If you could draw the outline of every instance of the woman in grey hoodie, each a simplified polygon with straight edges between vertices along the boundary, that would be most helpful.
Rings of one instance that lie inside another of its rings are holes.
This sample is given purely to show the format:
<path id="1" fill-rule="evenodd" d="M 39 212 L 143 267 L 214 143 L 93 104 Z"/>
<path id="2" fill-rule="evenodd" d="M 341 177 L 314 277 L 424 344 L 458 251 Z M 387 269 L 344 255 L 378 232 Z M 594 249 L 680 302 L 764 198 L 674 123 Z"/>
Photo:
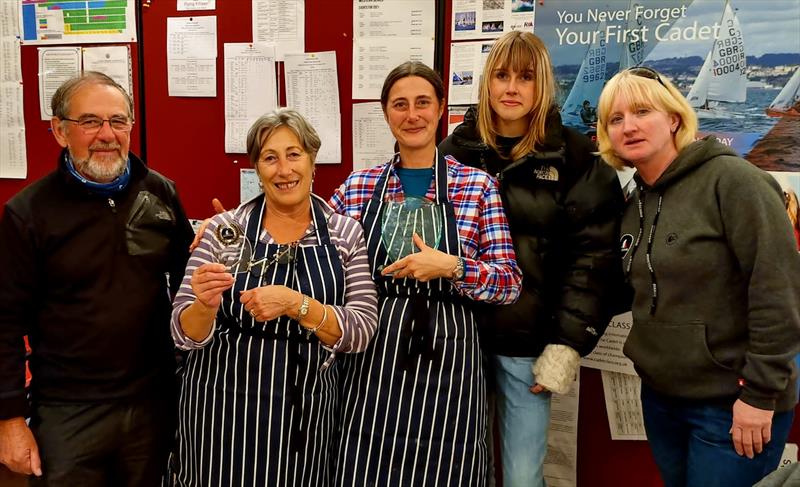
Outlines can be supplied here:
<path id="1" fill-rule="evenodd" d="M 785 213 L 780 186 L 772 178 L 711 137 L 696 141 L 697 117 L 682 94 L 667 80 L 649 68 L 637 67 L 618 73 L 606 85 L 598 103 L 598 140 L 602 157 L 615 168 L 635 167 L 637 187 L 624 213 L 622 226 L 623 266 L 632 294 L 633 327 L 624 349 L 642 379 L 642 404 L 647 435 L 657 464 L 667 486 L 750 486 L 777 467 L 790 428 L 796 399 L 797 371 L 794 360 L 800 344 L 800 318 L 796 277 L 800 271 L 800 260 Z"/>

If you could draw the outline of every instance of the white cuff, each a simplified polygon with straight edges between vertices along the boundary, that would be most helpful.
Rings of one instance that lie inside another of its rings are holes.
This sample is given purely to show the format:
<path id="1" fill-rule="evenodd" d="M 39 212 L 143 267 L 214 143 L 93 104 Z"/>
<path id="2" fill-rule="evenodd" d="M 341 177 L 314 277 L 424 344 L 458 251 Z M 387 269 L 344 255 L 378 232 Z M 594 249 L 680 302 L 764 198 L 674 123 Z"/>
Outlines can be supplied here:
<path id="1" fill-rule="evenodd" d="M 569 346 L 558 344 L 548 344 L 532 366 L 532 371 L 535 377 L 536 382 L 554 393 L 565 394 L 570 390 L 571 386 L 575 379 L 580 359 L 579 353 Z"/>

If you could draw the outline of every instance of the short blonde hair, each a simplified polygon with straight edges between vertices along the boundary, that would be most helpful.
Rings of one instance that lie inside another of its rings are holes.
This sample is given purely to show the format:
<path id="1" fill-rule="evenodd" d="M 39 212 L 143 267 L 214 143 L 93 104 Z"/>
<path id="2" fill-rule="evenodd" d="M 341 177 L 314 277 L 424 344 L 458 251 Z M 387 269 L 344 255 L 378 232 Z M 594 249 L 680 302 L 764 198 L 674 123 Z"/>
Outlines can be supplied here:
<path id="1" fill-rule="evenodd" d="M 530 128 L 518 143 L 513 147 L 510 155 L 512 160 L 517 159 L 533 151 L 536 145 L 542 143 L 545 137 L 547 116 L 555 100 L 555 81 L 550 57 L 545 45 L 537 36 L 529 32 L 511 31 L 496 40 L 488 55 L 480 82 L 478 110 L 478 127 L 481 138 L 486 145 L 498 153 L 495 114 L 491 108 L 489 88 L 492 74 L 496 69 L 508 69 L 519 73 L 532 69 L 535 79 L 534 105 L 531 110 Z"/>
<path id="2" fill-rule="evenodd" d="M 608 124 L 613 105 L 618 97 L 623 97 L 633 108 L 648 107 L 679 116 L 679 125 L 672 137 L 678 152 L 696 140 L 698 125 L 696 114 L 685 98 L 670 81 L 649 68 L 632 68 L 618 73 L 607 82 L 599 98 L 598 109 L 597 137 L 600 154 L 607 163 L 618 170 L 624 167 L 632 167 L 631 163 L 622 159 L 614 152 L 608 133 Z M 637 74 L 637 69 L 652 73 L 653 77 Z"/>

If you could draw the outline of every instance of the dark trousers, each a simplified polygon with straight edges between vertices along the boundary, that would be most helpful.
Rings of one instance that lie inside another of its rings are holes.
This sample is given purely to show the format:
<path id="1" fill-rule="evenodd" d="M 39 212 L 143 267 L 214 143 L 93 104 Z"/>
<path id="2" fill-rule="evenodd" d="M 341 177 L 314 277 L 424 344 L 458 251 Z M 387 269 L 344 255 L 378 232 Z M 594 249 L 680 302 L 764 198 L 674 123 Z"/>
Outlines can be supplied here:
<path id="1" fill-rule="evenodd" d="M 37 441 L 42 461 L 43 474 L 41 478 L 31 477 L 30 487 L 119 487 L 130 486 L 154 487 L 159 485 L 168 462 L 168 455 L 174 442 L 175 406 L 174 397 L 161 397 L 139 398 L 122 402 L 78 404 L 72 403 L 48 403 L 35 405 L 31 421 L 31 428 Z"/>
<path id="2" fill-rule="evenodd" d="M 772 422 L 771 441 L 752 459 L 737 455 L 729 431 L 732 424 L 732 408 L 713 404 L 679 402 L 661 395 L 643 384 L 641 390 L 643 418 L 649 444 L 666 487 L 749 487 L 777 468 L 792 424 L 793 411 L 775 413 Z"/>

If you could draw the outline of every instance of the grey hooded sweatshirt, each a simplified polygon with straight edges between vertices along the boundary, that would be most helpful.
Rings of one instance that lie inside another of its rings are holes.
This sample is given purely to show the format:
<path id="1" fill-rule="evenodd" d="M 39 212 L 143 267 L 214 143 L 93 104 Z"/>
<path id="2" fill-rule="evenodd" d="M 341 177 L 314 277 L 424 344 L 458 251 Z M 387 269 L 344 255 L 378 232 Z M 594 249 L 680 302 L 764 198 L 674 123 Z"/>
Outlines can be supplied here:
<path id="1" fill-rule="evenodd" d="M 633 290 L 633 326 L 623 352 L 632 360 L 643 382 L 661 394 L 680 399 L 732 402 L 738 398 L 749 405 L 766 410 L 787 411 L 796 404 L 797 374 L 794 359 L 800 349 L 800 259 L 777 181 L 711 137 L 688 145 L 651 187 L 637 177 L 638 189 L 631 198 L 622 223 L 623 266 Z"/>

